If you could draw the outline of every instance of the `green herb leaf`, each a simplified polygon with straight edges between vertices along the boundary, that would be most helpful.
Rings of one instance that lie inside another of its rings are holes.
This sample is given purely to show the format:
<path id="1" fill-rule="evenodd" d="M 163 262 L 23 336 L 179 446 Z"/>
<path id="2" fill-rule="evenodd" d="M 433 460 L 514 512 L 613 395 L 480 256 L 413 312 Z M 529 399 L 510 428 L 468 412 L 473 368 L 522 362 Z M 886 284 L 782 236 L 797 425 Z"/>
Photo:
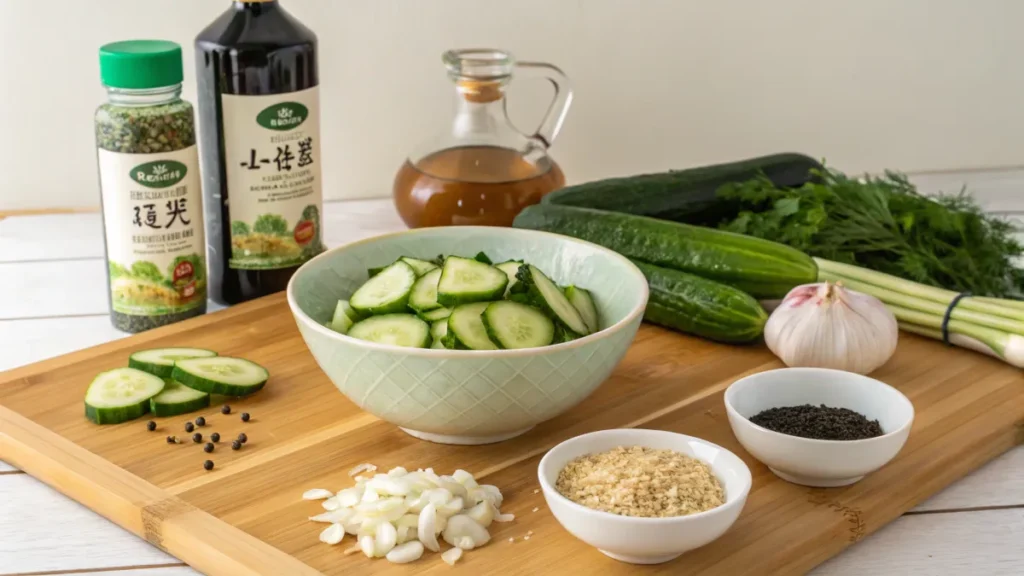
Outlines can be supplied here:
<path id="1" fill-rule="evenodd" d="M 719 224 L 722 229 L 784 243 L 814 256 L 865 267 L 930 285 L 987 296 L 1002 297 L 1019 297 L 1024 287 L 1024 273 L 1015 267 L 1013 261 L 1024 253 L 1024 247 L 1015 239 L 1013 227 L 1004 220 L 985 214 L 964 189 L 955 195 L 921 196 L 903 174 L 888 171 L 882 176 L 854 179 L 832 169 L 816 172 L 817 179 L 797 189 L 777 188 L 763 176 L 745 182 L 728 184 L 719 189 L 716 195 L 738 207 L 734 217 Z"/>

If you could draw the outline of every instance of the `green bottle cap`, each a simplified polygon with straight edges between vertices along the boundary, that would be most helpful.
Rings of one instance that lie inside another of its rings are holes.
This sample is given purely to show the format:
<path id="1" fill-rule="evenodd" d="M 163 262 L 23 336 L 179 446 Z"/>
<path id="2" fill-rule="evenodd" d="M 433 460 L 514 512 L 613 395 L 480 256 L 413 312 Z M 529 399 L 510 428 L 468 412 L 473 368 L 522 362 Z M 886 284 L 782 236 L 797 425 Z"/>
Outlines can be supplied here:
<path id="1" fill-rule="evenodd" d="M 103 84 L 110 87 L 126 89 L 150 89 L 176 85 L 183 81 L 182 48 L 175 42 L 159 40 L 133 40 L 106 44 L 100 48 L 100 71 Z"/>

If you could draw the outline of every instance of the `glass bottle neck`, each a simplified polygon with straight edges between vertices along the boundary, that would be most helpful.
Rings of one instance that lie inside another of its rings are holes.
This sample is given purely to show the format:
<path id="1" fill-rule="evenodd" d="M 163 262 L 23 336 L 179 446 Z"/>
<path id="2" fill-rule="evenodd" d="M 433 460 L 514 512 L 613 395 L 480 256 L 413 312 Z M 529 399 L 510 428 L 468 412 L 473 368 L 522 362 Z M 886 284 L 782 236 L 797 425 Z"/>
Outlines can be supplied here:
<path id="1" fill-rule="evenodd" d="M 142 107 L 172 103 L 180 100 L 182 88 L 181 83 L 172 86 L 149 89 L 125 89 L 106 86 L 109 102 L 116 105 Z"/>
<path id="2" fill-rule="evenodd" d="M 504 94 L 500 94 L 496 99 L 483 102 L 467 99 L 465 94 L 457 93 L 454 104 L 453 136 L 471 140 L 479 144 L 476 140 L 484 139 L 489 140 L 499 136 L 503 132 L 510 129 L 505 115 Z"/>

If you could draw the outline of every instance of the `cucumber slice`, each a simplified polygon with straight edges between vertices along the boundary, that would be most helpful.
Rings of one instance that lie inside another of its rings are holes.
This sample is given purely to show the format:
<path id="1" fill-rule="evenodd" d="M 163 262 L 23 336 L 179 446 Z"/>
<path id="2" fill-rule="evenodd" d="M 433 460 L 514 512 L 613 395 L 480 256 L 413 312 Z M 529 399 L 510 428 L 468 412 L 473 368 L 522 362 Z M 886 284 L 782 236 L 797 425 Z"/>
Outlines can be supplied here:
<path id="1" fill-rule="evenodd" d="M 486 302 L 459 305 L 453 311 L 447 322 L 446 346 L 460 349 L 483 350 L 494 350 L 499 349 L 489 338 L 481 316 L 490 303 Z"/>
<path id="2" fill-rule="evenodd" d="M 451 313 L 451 308 L 442 307 L 427 312 L 419 313 L 418 316 L 422 319 L 428 322 L 434 322 L 434 321 L 447 319 Z"/>
<path id="3" fill-rule="evenodd" d="M 419 313 L 426 312 L 443 307 L 437 302 L 437 289 L 442 270 L 435 267 L 435 269 L 425 274 L 415 281 L 409 297 L 408 306 Z"/>
<path id="4" fill-rule="evenodd" d="M 424 348 L 431 344 L 430 328 L 426 322 L 411 314 L 388 314 L 368 318 L 354 324 L 347 334 L 352 337 L 372 342 L 396 346 Z"/>
<path id="5" fill-rule="evenodd" d="M 372 315 L 377 314 L 386 314 L 405 311 L 412 287 L 416 280 L 415 271 L 406 263 L 399 261 L 392 264 L 362 285 L 350 298 L 349 302 L 353 309 L 362 314 Z"/>
<path id="6" fill-rule="evenodd" d="M 413 269 L 417 276 L 422 276 L 427 273 L 440 267 L 432 262 L 410 257 L 404 256 L 399 259 L 409 265 Z"/>
<path id="7" fill-rule="evenodd" d="M 520 261 L 507 261 L 502 263 L 497 264 L 496 267 L 504 272 L 508 278 L 508 284 L 504 296 L 507 298 L 512 288 L 518 281 L 516 274 L 518 270 L 524 263 Z"/>
<path id="8" fill-rule="evenodd" d="M 115 424 L 138 418 L 149 411 L 149 399 L 160 393 L 165 387 L 164 380 L 148 372 L 129 367 L 116 369 L 101 373 L 94 378 L 85 395 L 85 414 L 88 419 L 97 424 Z"/>
<path id="9" fill-rule="evenodd" d="M 445 261 L 437 290 L 437 300 L 442 305 L 448 307 L 475 302 L 494 300 L 501 298 L 505 291 L 508 281 L 506 274 L 502 271 L 490 265 L 482 263 L 472 259 L 450 256 Z"/>
<path id="10" fill-rule="evenodd" d="M 552 343 L 555 344 L 569 342 L 580 338 L 581 336 L 564 327 L 563 325 L 556 323 L 553 341 Z"/>
<path id="11" fill-rule="evenodd" d="M 580 335 L 588 335 L 589 331 L 580 314 L 567 298 L 560 288 L 541 271 L 533 265 L 527 265 L 520 268 L 517 274 L 520 283 L 515 291 L 526 290 L 530 303 L 539 307 L 561 323 L 570 330 Z"/>
<path id="12" fill-rule="evenodd" d="M 219 356 L 211 358 L 202 358 L 183 360 L 176 362 L 172 375 L 173 380 L 193 389 L 210 394 L 219 394 L 229 396 L 244 396 L 262 389 L 269 377 L 268 371 L 263 367 L 246 359 Z"/>
<path id="13" fill-rule="evenodd" d="M 446 347 L 442 340 L 435 340 L 430 347 L 432 349 L 446 349 Z"/>
<path id="14" fill-rule="evenodd" d="M 149 400 L 150 411 L 156 416 L 162 417 L 179 415 L 210 407 L 210 394 L 190 388 L 172 380 L 167 380 L 164 389 L 158 394 Z"/>
<path id="15" fill-rule="evenodd" d="M 335 309 L 332 320 L 328 327 L 337 332 L 345 335 L 354 322 L 352 315 L 355 313 L 348 301 L 344 300 L 339 300 Z"/>
<path id="16" fill-rule="evenodd" d="M 600 329 L 598 315 L 592 295 L 588 290 L 580 288 L 571 284 L 565 289 L 564 293 L 571 304 L 576 308 L 587 327 L 592 334 Z"/>
<path id="17" fill-rule="evenodd" d="M 170 378 L 175 361 L 185 359 L 217 356 L 217 353 L 209 350 L 196 348 L 158 348 L 138 351 L 130 355 L 128 363 L 129 367 L 141 370 L 162 378 Z"/>
<path id="18" fill-rule="evenodd" d="M 447 319 L 441 319 L 443 320 L 438 320 L 432 323 L 430 328 L 431 336 L 435 341 L 443 339 L 447 334 Z"/>
<path id="19" fill-rule="evenodd" d="M 554 336 L 554 323 L 542 312 L 528 305 L 509 301 L 499 301 L 488 305 L 481 316 L 490 340 L 504 349 L 514 349 L 543 347 L 551 344 Z"/>

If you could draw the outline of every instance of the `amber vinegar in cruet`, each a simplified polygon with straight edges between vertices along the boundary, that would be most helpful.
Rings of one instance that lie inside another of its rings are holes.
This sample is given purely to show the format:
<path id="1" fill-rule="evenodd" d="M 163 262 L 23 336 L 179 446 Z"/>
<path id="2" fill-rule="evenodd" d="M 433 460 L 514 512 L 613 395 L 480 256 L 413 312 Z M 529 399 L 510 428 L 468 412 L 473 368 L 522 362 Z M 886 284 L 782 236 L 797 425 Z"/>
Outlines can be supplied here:
<path id="1" fill-rule="evenodd" d="M 443 59 L 456 88 L 455 116 L 449 133 L 444 134 L 409 157 L 394 178 L 394 200 L 399 213 L 409 227 L 460 225 L 510 226 L 515 217 L 523 208 L 539 202 L 544 195 L 564 186 L 565 178 L 559 166 L 546 152 L 560 128 L 573 96 L 566 78 L 557 68 L 548 64 L 515 61 L 508 53 L 496 50 L 453 50 L 445 53 Z M 555 97 L 540 128 L 532 136 L 519 132 L 508 119 L 505 108 L 505 88 L 514 72 L 519 73 L 539 73 L 550 80 L 556 89 Z"/>

